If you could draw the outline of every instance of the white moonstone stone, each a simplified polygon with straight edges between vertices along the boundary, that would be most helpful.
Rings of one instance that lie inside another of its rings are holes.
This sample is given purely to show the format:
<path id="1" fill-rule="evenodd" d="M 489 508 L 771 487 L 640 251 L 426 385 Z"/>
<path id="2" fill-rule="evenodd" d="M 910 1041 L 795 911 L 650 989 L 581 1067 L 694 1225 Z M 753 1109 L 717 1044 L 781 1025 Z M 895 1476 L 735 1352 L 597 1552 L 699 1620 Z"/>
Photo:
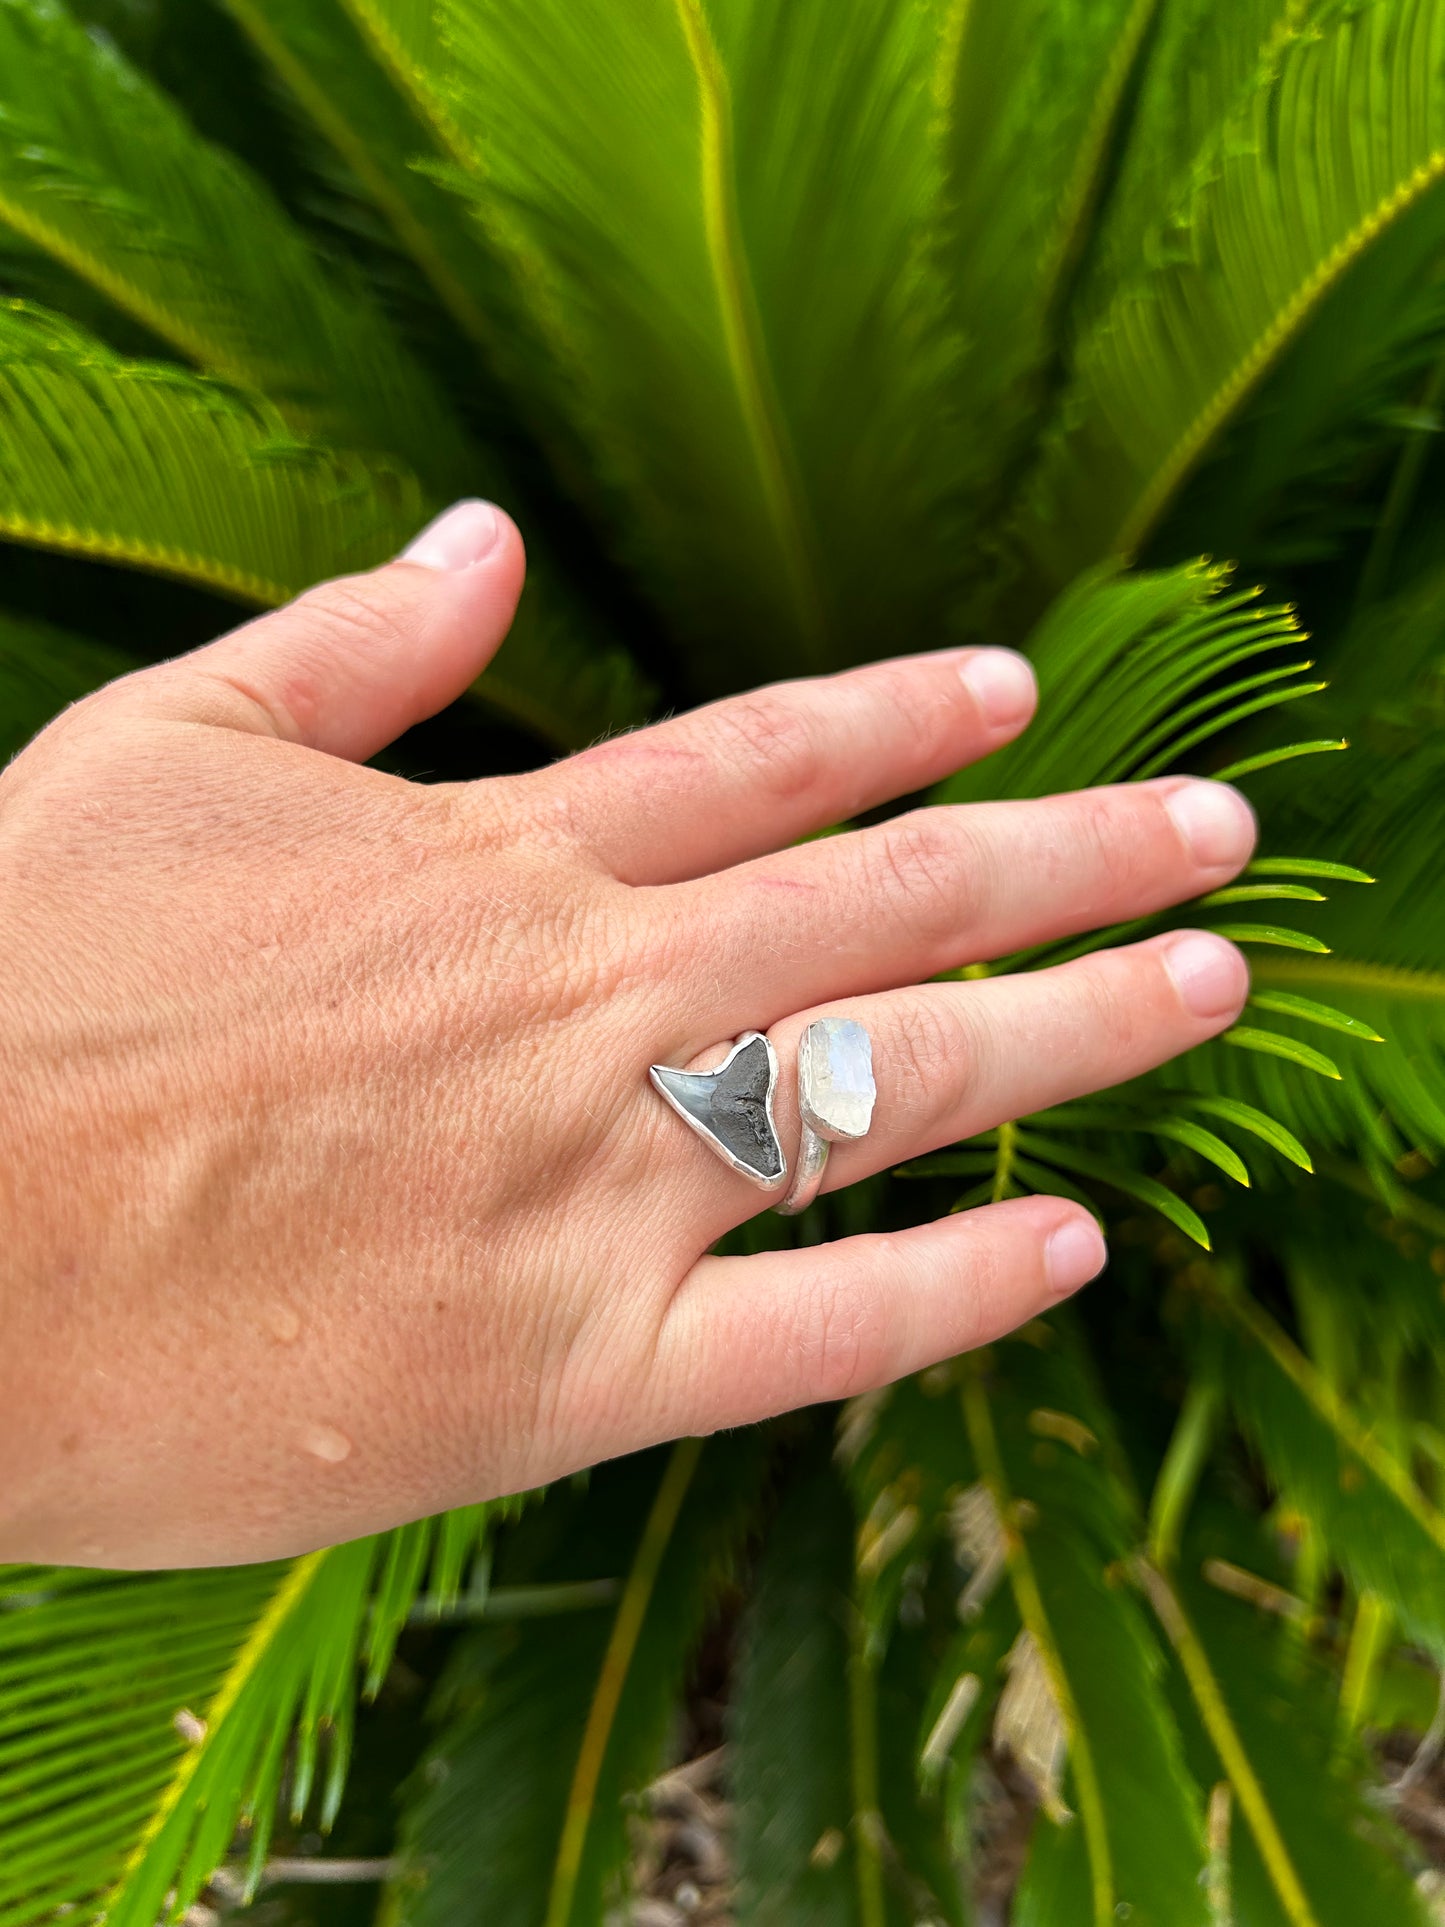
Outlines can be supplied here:
<path id="1" fill-rule="evenodd" d="M 825 1019 L 812 1022 L 805 1035 L 799 1058 L 799 1097 L 804 1118 L 819 1135 L 831 1139 L 855 1139 L 868 1134 L 876 1095 L 869 1033 L 859 1022 L 849 1019 Z"/>

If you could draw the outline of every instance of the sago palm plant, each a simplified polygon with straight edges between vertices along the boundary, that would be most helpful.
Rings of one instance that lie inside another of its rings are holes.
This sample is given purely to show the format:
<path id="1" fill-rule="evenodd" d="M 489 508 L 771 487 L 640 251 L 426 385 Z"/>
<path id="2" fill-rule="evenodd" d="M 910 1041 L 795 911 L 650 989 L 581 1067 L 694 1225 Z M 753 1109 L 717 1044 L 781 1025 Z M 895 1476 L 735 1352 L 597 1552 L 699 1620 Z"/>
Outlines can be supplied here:
<path id="1" fill-rule="evenodd" d="M 835 1230 L 1041 1189 L 1082 1196 L 1111 1222 L 1113 1267 L 1073 1311 L 850 1407 L 645 1456 L 580 1481 L 264 1568 L 127 1576 L 30 1568 L 0 1573 L 0 1927 L 90 1917 L 143 1927 L 269 1881 L 273 1856 L 347 1821 L 352 1752 L 389 1878 L 329 1916 L 409 1927 L 599 1927 L 626 1888 L 632 1799 L 673 1757 L 701 1650 L 724 1694 L 736 1922 L 857 1927 L 970 1922 L 980 1788 L 1006 1772 L 1035 1817 L 1009 1917 L 1021 1927 L 1402 1927 L 1428 1918 L 1431 1873 L 1398 1818 L 1427 1775 L 1445 1632 L 1445 964 L 1445 568 L 1437 536 L 1445 365 L 1445 0 L 225 0 L 0 0 L 0 721 L 8 750 L 84 689 L 332 574 L 383 559 L 457 494 L 497 495 L 526 527 L 532 578 L 516 633 L 464 704 L 393 753 L 407 773 L 464 776 L 570 749 L 661 709 L 760 680 L 978 636 L 1029 650 L 1045 696 L 1026 739 L 943 792 L 1016 796 L 1191 767 L 1243 783 L 1264 824 L 1260 860 L 1189 915 L 1251 946 L 1252 1008 L 1226 1037 L 1139 1083 L 1026 1120 L 826 1203 Z M 972 967 L 1028 970 L 1082 945 Z"/>

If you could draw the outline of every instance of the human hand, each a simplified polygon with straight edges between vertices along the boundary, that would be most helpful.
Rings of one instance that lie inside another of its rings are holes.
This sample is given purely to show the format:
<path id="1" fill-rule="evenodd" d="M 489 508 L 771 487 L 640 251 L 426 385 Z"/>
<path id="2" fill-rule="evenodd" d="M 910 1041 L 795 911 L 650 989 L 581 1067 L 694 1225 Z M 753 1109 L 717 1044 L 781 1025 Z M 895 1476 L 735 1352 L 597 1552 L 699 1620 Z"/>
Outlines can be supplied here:
<path id="1" fill-rule="evenodd" d="M 810 1017 L 853 1014 L 871 1031 L 879 1096 L 871 1135 L 833 1150 L 826 1189 L 1148 1069 L 1231 1024 L 1248 989 L 1243 959 L 1219 937 L 1179 932 L 1033 974 L 929 984 L 939 971 L 1162 908 L 1222 883 L 1246 862 L 1255 834 L 1247 804 L 1225 787 L 1175 778 L 1034 801 L 928 809 L 800 846 L 796 839 L 935 781 L 1011 739 L 1033 712 L 1032 675 L 1008 651 L 944 651 L 745 695 L 611 742 L 535 774 L 422 787 L 360 764 L 470 683 L 506 633 L 525 566 L 517 530 L 484 504 L 462 504 L 389 568 L 321 587 L 202 650 L 111 685 L 62 716 L 0 777 L 0 1464 L 0 1557 L 133 1566 L 264 1560 L 542 1482 L 616 1453 L 873 1387 L 1006 1332 L 1093 1277 L 1105 1253 L 1090 1215 L 1052 1196 L 1012 1200 L 897 1233 L 745 1257 L 709 1255 L 721 1235 L 774 1201 L 708 1153 L 648 1085 L 651 1062 L 715 1064 L 741 1030 L 766 1030 L 781 1060 L 777 1127 L 790 1160 L 799 1137 L 791 1065 Z"/>

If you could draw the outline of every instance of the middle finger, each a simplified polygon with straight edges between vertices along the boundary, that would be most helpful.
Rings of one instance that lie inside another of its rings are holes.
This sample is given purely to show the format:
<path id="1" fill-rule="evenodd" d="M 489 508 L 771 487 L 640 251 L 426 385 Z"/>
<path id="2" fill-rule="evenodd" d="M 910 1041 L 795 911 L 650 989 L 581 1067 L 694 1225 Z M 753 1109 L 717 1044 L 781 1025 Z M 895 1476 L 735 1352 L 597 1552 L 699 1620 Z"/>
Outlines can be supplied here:
<path id="1" fill-rule="evenodd" d="M 1028 800 L 926 808 L 873 827 L 790 849 L 674 890 L 703 894 L 697 927 L 709 929 L 710 958 L 721 979 L 746 990 L 753 1025 L 818 1001 L 910 984 L 965 964 L 995 960 L 1021 948 L 1152 913 L 1215 888 L 1240 872 L 1255 846 L 1255 820 L 1246 799 L 1227 785 L 1189 778 L 1168 778 Z"/>

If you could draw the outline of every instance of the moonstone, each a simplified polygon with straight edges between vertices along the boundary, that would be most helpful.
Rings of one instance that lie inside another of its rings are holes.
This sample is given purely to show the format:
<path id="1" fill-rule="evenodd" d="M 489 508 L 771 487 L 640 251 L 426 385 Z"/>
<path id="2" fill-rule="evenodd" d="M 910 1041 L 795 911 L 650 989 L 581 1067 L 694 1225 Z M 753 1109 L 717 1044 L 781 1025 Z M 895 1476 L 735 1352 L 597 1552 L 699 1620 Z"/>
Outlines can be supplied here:
<path id="1" fill-rule="evenodd" d="M 799 1101 L 804 1118 L 819 1135 L 830 1140 L 862 1138 L 869 1130 L 876 1094 L 869 1033 L 855 1019 L 817 1019 L 808 1027 L 799 1056 Z"/>

